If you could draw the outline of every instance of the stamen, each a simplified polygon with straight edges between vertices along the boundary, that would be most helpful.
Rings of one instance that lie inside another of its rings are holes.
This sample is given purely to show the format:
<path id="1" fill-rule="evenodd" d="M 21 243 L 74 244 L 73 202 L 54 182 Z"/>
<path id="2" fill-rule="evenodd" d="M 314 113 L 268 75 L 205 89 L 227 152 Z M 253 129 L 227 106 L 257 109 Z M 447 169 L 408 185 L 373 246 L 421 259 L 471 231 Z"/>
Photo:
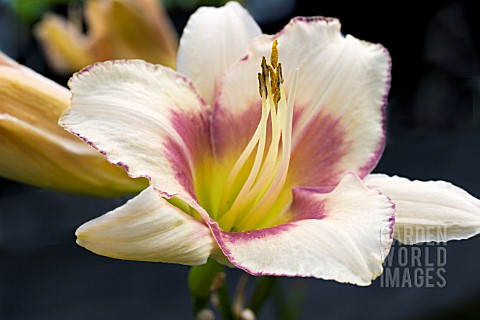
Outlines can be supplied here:
<path id="1" fill-rule="evenodd" d="M 264 91 L 263 87 L 264 89 L 263 77 L 261 73 L 258 73 L 259 92 L 260 97 L 261 97 L 265 96 L 261 93 Z"/>
<path id="2" fill-rule="evenodd" d="M 259 93 L 262 99 L 262 115 L 258 126 L 254 134 L 227 177 L 220 203 L 219 212 L 220 216 L 219 223 L 224 230 L 244 230 L 257 226 L 264 220 L 271 220 L 269 211 L 282 191 L 286 180 L 290 161 L 293 109 L 293 103 L 298 75 L 298 69 L 296 70 L 291 93 L 287 104 L 285 93 L 283 89 L 283 81 L 282 66 L 278 61 L 278 43 L 275 39 L 272 45 L 270 64 L 268 64 L 265 57 L 262 58 L 261 71 L 258 75 L 259 87 Z M 247 179 L 243 178 L 239 175 L 244 168 L 247 162 L 253 155 L 254 150 L 255 154 Z M 271 123 L 271 129 L 270 144 L 267 152 L 266 148 L 268 119 Z M 239 186 L 239 184 L 243 185 L 238 192 L 233 191 L 235 185 Z"/>
<path id="3" fill-rule="evenodd" d="M 281 129 L 280 131 L 278 116 L 274 105 L 270 102 L 270 116 L 272 128 L 272 138 L 269 149 L 266 156 L 263 159 L 261 170 L 259 175 L 259 167 L 254 166 L 246 182 L 239 193 L 235 201 L 230 209 L 232 211 L 239 212 L 244 210 L 256 202 L 259 197 L 265 192 L 261 190 L 272 183 L 277 164 L 278 146 L 280 139 Z M 237 214 L 232 224 L 236 224 L 238 218 L 240 218 Z M 265 150 L 265 146 L 263 145 L 263 150 Z M 252 173 L 255 171 L 254 176 Z M 262 156 L 264 152 L 262 150 Z"/>
<path id="4" fill-rule="evenodd" d="M 281 63 L 278 64 L 277 72 L 278 76 L 277 79 L 278 83 L 278 87 L 280 87 L 281 84 L 283 84 L 284 80 L 283 78 L 282 67 Z"/>
<path id="5" fill-rule="evenodd" d="M 262 114 L 260 122 L 254 134 L 246 147 L 238 159 L 230 172 L 225 184 L 220 203 L 220 211 L 227 210 L 229 206 L 232 202 L 232 187 L 240 172 L 254 150 L 265 130 L 264 128 L 266 125 L 268 117 L 268 109 L 262 107 Z"/>
<path id="6" fill-rule="evenodd" d="M 278 50 L 277 48 L 278 42 L 279 41 L 275 40 L 272 45 L 271 57 L 270 59 L 272 67 L 275 69 L 277 68 L 278 60 Z"/>
<path id="7" fill-rule="evenodd" d="M 277 172 L 273 181 L 265 194 L 263 194 L 259 202 L 250 210 L 253 214 L 244 215 L 243 220 L 238 225 L 240 228 L 246 225 L 257 225 L 268 218 L 269 209 L 274 203 L 281 192 L 286 181 L 290 159 L 293 117 L 293 113 L 299 69 L 296 68 L 293 81 L 292 81 L 288 104 L 286 107 L 286 112 L 283 113 L 284 117 L 282 124 L 282 147 L 281 162 L 277 170 Z M 278 212 L 272 212 L 272 214 L 278 214 Z M 285 96 L 284 91 L 282 96 Z"/>

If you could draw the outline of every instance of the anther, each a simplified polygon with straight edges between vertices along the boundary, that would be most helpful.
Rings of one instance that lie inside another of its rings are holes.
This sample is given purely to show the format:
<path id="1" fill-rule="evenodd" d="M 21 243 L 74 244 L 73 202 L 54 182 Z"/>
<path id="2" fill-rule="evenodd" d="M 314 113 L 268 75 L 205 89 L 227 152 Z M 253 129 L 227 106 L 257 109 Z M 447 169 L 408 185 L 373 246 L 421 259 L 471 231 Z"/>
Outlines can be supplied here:
<path id="1" fill-rule="evenodd" d="M 258 79 L 259 87 L 259 91 L 260 97 L 263 97 L 262 93 L 264 89 L 263 89 L 265 86 L 263 80 L 262 74 L 260 73 L 258 73 Z"/>
<path id="2" fill-rule="evenodd" d="M 268 67 L 265 56 L 263 56 L 261 65 L 262 73 L 264 79 L 265 84 L 268 80 Z"/>
<path id="3" fill-rule="evenodd" d="M 278 64 L 278 50 L 277 48 L 278 42 L 279 41 L 275 40 L 272 45 L 271 57 L 270 59 L 271 65 L 272 65 L 274 69 L 276 69 Z"/>
<path id="4" fill-rule="evenodd" d="M 277 71 L 278 77 L 278 82 L 280 87 L 280 84 L 283 84 L 284 80 L 283 78 L 282 67 L 281 63 L 278 63 Z"/>

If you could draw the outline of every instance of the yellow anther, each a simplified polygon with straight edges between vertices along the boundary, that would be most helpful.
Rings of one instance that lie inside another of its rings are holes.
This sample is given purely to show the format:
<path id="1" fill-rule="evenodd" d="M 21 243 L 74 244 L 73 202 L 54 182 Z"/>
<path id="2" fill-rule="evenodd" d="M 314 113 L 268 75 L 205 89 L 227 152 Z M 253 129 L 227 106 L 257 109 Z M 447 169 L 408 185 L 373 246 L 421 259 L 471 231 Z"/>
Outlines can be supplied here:
<path id="1" fill-rule="evenodd" d="M 276 69 L 278 64 L 278 50 L 277 48 L 278 42 L 279 41 L 275 40 L 272 45 L 272 49 L 270 61 L 273 68 Z"/>
<path id="2" fill-rule="evenodd" d="M 271 89 L 273 96 L 274 103 L 277 105 L 279 100 L 280 100 L 280 86 L 279 75 L 276 70 L 275 70 L 270 66 L 269 65 L 269 70 L 271 81 Z"/>

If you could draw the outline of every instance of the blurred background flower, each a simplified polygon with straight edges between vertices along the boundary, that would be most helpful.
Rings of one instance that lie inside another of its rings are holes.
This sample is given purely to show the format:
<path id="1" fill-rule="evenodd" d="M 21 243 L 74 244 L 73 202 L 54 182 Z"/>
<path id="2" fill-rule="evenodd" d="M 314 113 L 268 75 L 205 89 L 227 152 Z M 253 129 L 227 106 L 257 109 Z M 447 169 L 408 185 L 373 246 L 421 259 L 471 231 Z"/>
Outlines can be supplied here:
<path id="1" fill-rule="evenodd" d="M 87 0 L 83 6 L 70 7 L 68 20 L 57 14 L 46 14 L 35 27 L 34 33 L 45 50 L 45 56 L 51 67 L 59 73 L 68 75 L 88 65 L 106 60 L 121 59 L 140 59 L 174 68 L 178 43 L 178 36 L 169 17 L 165 12 L 161 3 L 156 0 Z M 87 32 L 83 33 L 83 19 L 86 25 Z"/>
<path id="2" fill-rule="evenodd" d="M 381 43 L 390 51 L 393 61 L 393 79 L 389 107 L 387 148 L 377 171 L 421 180 L 440 179 L 450 181 L 480 197 L 480 164 L 479 50 L 480 28 L 472 0 L 442 0 L 424 7 L 414 3 L 394 2 L 380 8 L 371 3 L 360 2 L 347 6 L 341 2 L 316 2 L 303 0 L 243 1 L 266 33 L 275 33 L 292 17 L 298 15 L 321 15 L 338 17 L 343 24 L 342 31 L 368 41 Z M 0 319 L 42 319 L 111 318 L 115 319 L 148 318 L 188 318 L 191 310 L 184 305 L 190 299 L 185 279 L 189 268 L 170 265 L 120 261 L 98 257 L 85 251 L 74 243 L 74 230 L 82 223 L 124 203 L 125 199 L 103 199 L 75 196 L 26 186 L 0 179 Z M 281 310 L 283 319 L 310 319 L 320 316 L 324 319 L 479 319 L 480 274 L 478 268 L 480 237 L 467 241 L 449 242 L 447 246 L 446 286 L 442 288 L 412 288 L 404 287 L 382 288 L 379 280 L 366 289 L 325 281 L 301 279 L 285 280 L 260 318 L 277 319 L 276 310 Z M 64 85 L 69 77 L 55 75 L 54 70 L 47 65 L 39 44 L 32 38 L 33 26 L 48 9 L 67 17 L 66 1 L 0 0 L 0 49 L 18 61 Z M 202 0 L 192 5 L 172 0 L 164 2 L 177 31 L 181 31 L 195 6 L 209 4 Z M 241 272 L 230 269 L 229 277 L 238 278 Z M 429 244 L 416 246 L 424 252 Z M 78 5 L 80 1 L 72 1 L 69 5 Z"/>
<path id="3" fill-rule="evenodd" d="M 131 179 L 122 168 L 114 166 L 107 162 L 104 157 L 76 137 L 68 133 L 57 125 L 58 119 L 64 110 L 70 106 L 70 92 L 65 88 L 8 58 L 0 52 L 0 155 L 0 176 L 6 178 L 43 188 L 53 189 L 68 192 L 101 196 L 116 196 L 137 193 L 147 185 L 145 179 Z"/>

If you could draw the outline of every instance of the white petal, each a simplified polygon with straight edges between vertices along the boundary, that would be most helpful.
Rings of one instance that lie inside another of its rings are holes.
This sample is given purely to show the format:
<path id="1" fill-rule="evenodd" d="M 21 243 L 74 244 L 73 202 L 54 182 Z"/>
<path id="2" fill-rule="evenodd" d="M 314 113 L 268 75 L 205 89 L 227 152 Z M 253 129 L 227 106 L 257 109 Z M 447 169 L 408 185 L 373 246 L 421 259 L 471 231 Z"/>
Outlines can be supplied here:
<path id="1" fill-rule="evenodd" d="M 236 233 L 223 232 L 214 223 L 211 226 L 218 243 L 224 253 L 232 264 L 254 275 L 273 275 L 313 277 L 368 286 L 382 271 L 382 263 L 389 251 L 391 245 L 394 219 L 394 207 L 387 197 L 374 190 L 370 190 L 355 176 L 347 175 L 332 193 L 322 193 L 307 189 L 296 189 L 293 208 L 294 220 L 290 223 L 270 228 Z"/>
<path id="2" fill-rule="evenodd" d="M 247 11 L 236 2 L 229 2 L 222 8 L 200 7 L 190 18 L 181 37 L 177 63 L 177 70 L 191 79 L 207 102 L 212 105 L 218 82 L 227 68 L 234 62 L 246 55 L 248 43 L 256 36 L 261 34 L 261 30 Z"/>
<path id="3" fill-rule="evenodd" d="M 196 265 L 205 263 L 211 252 L 217 247 L 207 226 L 183 212 L 169 203 L 157 192 L 150 186 L 139 195 L 120 207 L 81 226 L 76 232 L 78 244 L 95 253 L 106 256 L 119 259 L 160 262 L 175 263 L 190 265 Z"/>
<path id="4" fill-rule="evenodd" d="M 480 201 L 465 191 L 447 182 L 441 181 L 411 181 L 405 178 L 395 176 L 391 177 L 381 174 L 371 174 L 365 178 L 365 182 L 368 186 L 376 189 L 388 195 L 396 205 L 397 211 L 394 237 L 404 244 L 412 244 L 433 241 L 442 242 L 450 240 L 467 239 L 480 233 Z"/>
<path id="5" fill-rule="evenodd" d="M 210 147 L 208 120 L 208 108 L 198 95 L 190 82 L 170 69 L 138 60 L 114 61 L 96 64 L 76 74 L 70 81 L 72 92 L 71 108 L 65 112 L 59 124 L 74 133 L 103 153 L 111 163 L 123 166 L 132 177 L 147 176 L 158 189 L 170 195 L 178 194 L 194 196 L 193 184 L 194 166 L 204 154 L 208 154 Z"/>

